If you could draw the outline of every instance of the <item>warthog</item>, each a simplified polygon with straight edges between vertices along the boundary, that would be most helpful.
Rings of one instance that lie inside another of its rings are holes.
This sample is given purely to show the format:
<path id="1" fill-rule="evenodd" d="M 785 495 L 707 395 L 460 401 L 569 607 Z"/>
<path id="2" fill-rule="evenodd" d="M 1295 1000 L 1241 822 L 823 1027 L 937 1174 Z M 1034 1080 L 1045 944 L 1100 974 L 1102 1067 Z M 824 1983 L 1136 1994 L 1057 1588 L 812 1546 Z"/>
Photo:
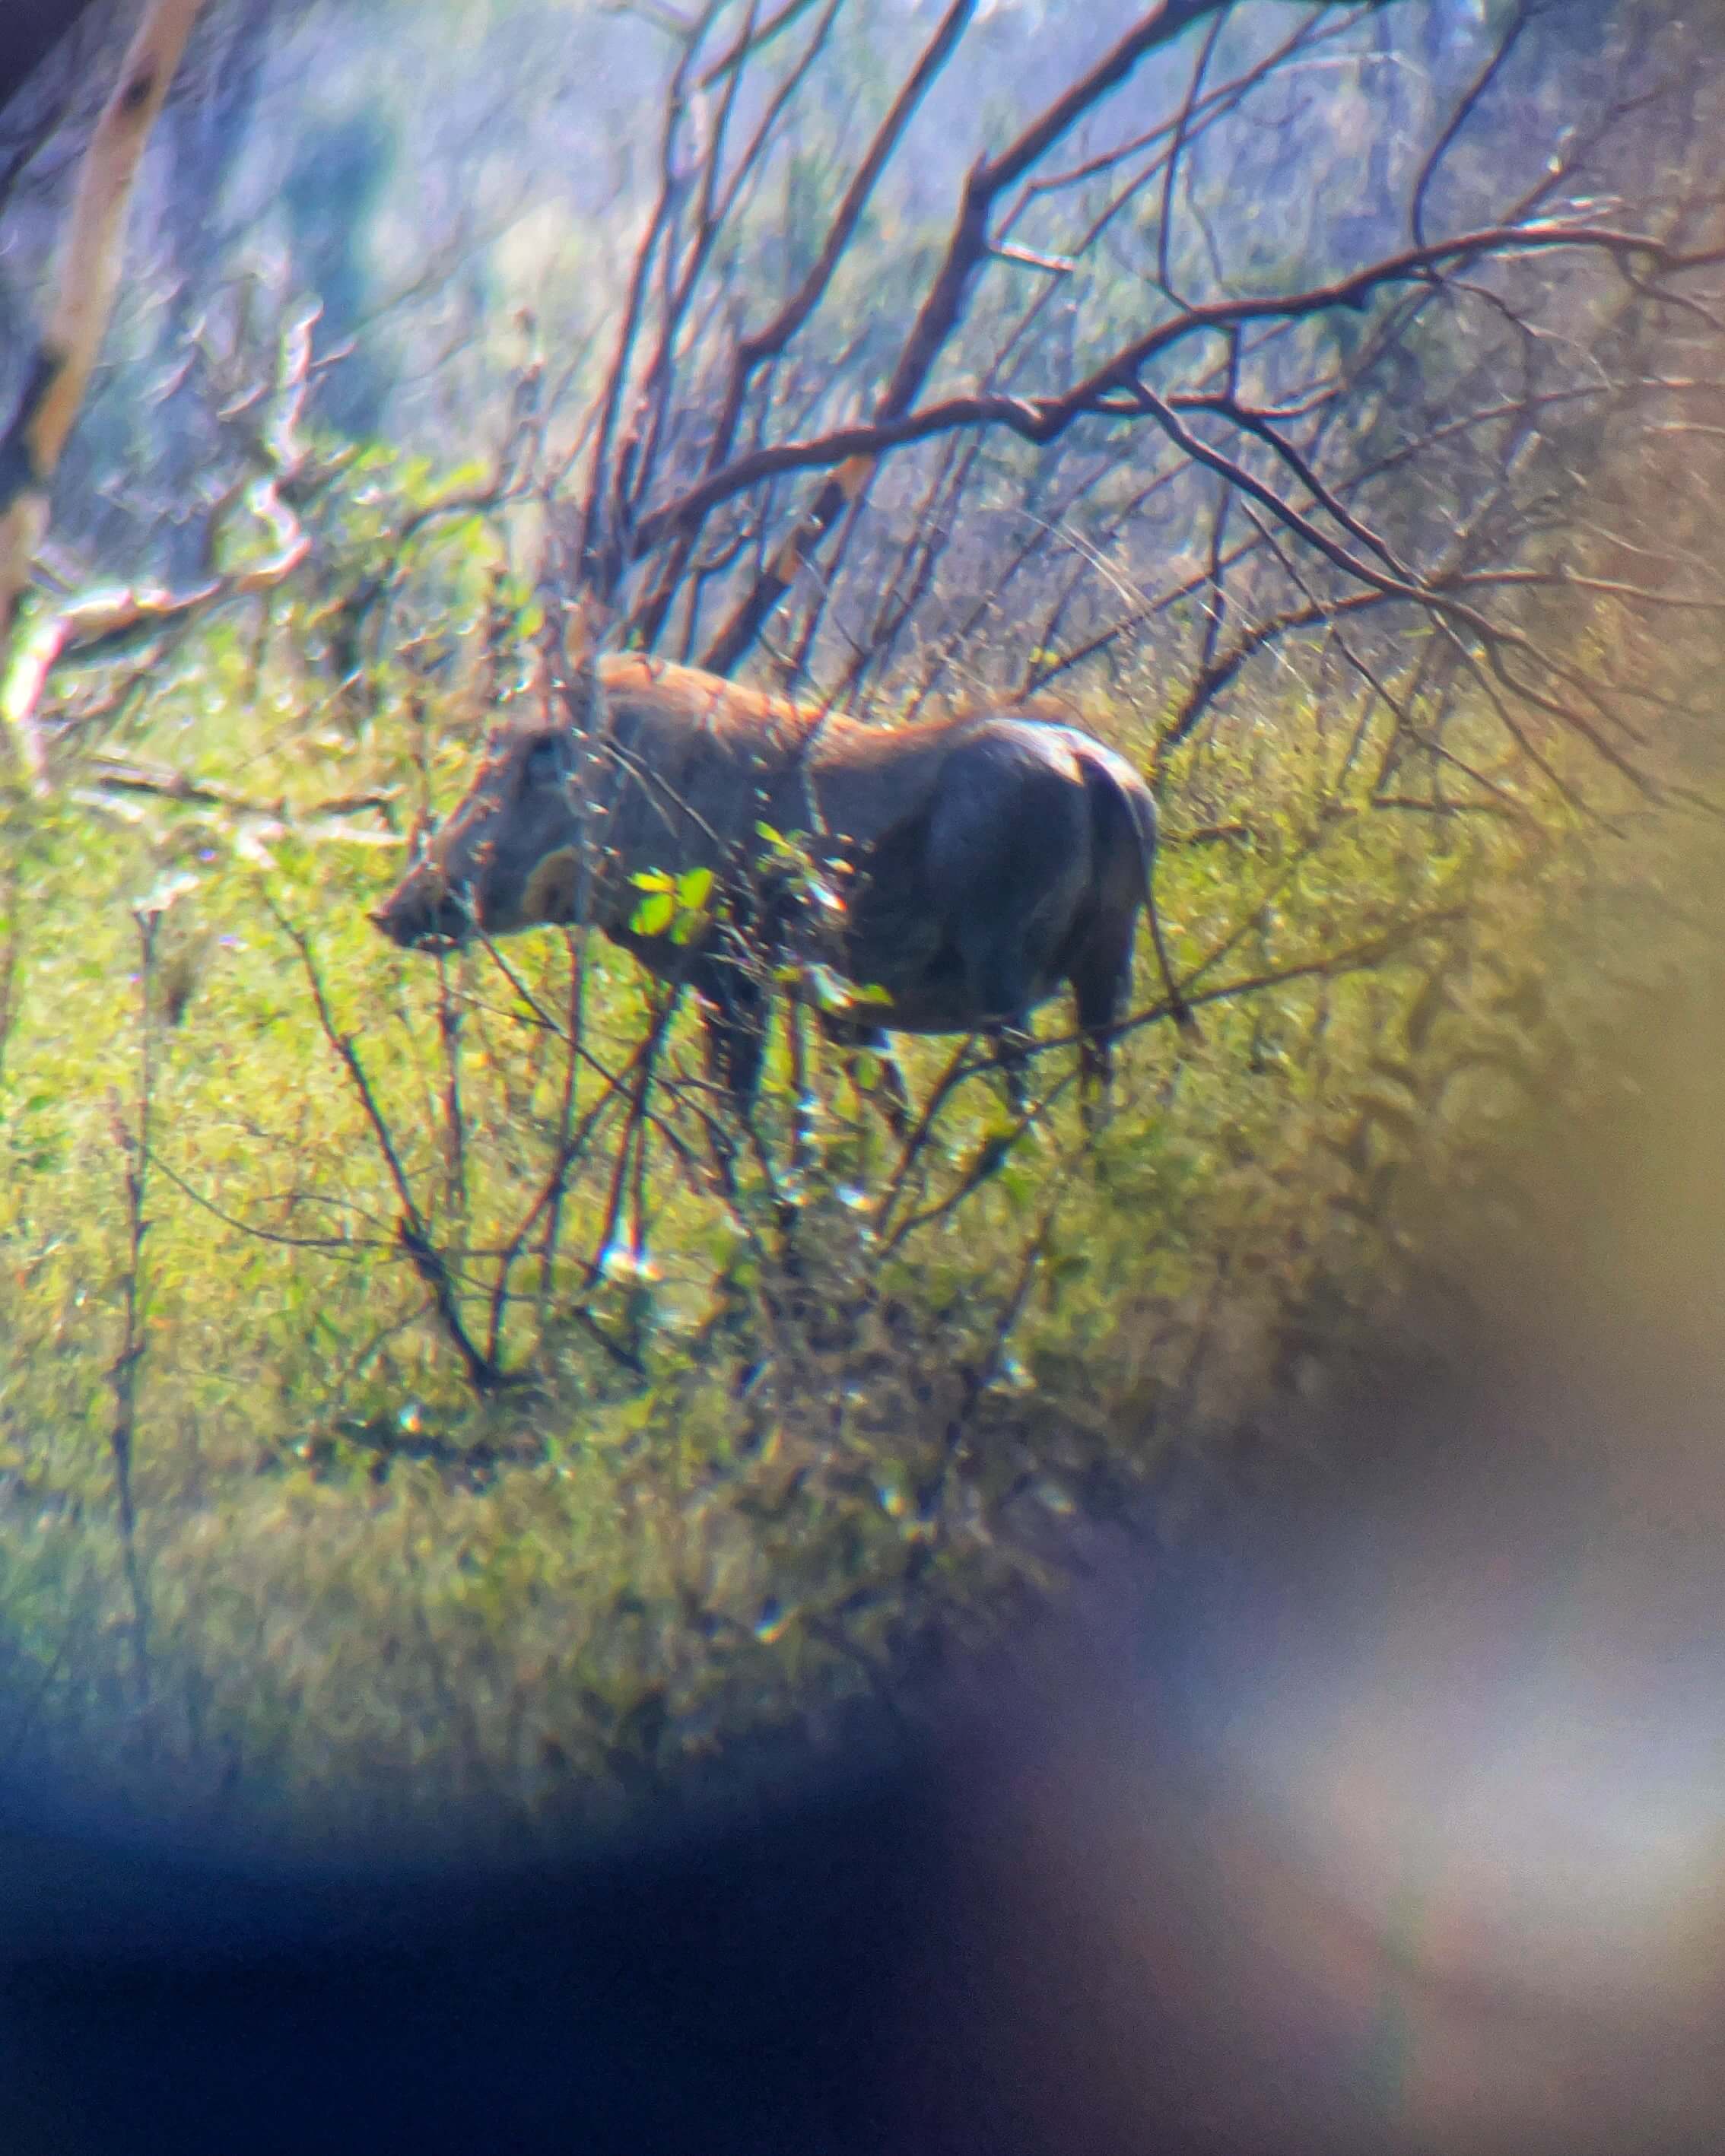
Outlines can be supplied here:
<path id="1" fill-rule="evenodd" d="M 1007 1050 L 1032 1010 L 1066 982 L 1076 997 L 1085 1099 L 1092 1105 L 1108 1081 L 1111 1031 L 1124 1013 L 1138 910 L 1150 905 L 1157 817 L 1149 789 L 1123 760 L 1073 727 L 1004 711 L 883 728 L 755 692 L 691 669 L 635 656 L 594 657 L 587 650 L 565 689 L 567 723 L 499 726 L 470 793 L 372 919 L 403 947 L 446 947 L 548 923 L 596 926 L 662 979 L 692 985 L 705 1004 L 713 1072 L 745 1103 L 758 1078 L 773 967 L 760 963 L 785 929 L 786 835 L 843 896 L 824 957 L 867 1000 L 828 993 L 821 1022 L 842 1045 L 879 1046 L 881 1029 L 927 1034 L 986 1031 Z M 644 915 L 641 874 L 711 870 L 712 901 L 697 919 L 665 903 Z M 1184 1018 L 1150 906 L 1151 926 L 1174 1009 Z M 903 1099 L 889 1065 L 891 1111 Z"/>

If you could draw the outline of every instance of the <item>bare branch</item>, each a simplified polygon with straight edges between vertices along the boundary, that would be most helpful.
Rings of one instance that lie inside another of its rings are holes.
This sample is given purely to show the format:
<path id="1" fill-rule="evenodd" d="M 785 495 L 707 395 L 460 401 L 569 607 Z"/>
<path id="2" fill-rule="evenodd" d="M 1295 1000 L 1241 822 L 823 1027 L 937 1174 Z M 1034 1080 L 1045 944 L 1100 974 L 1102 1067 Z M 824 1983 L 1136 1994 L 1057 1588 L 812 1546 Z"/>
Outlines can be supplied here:
<path id="1" fill-rule="evenodd" d="M 201 614 L 233 599 L 260 594 L 281 584 L 305 562 L 311 541 L 280 491 L 301 477 L 307 454 L 298 434 L 312 361 L 311 334 L 320 311 L 312 305 L 291 321 L 280 339 L 275 388 L 260 427 L 257 451 L 267 470 L 241 496 L 245 511 L 266 528 L 273 543 L 269 552 L 223 575 L 179 591 L 137 586 L 87 597 L 44 617 L 25 637 L 0 688 L 0 719 L 23 747 L 28 767 L 40 784 L 45 778 L 48 763 L 37 718 L 42 698 L 55 666 L 76 654 L 88 659 Z"/>
<path id="2" fill-rule="evenodd" d="M 84 159 L 61 256 L 55 301 L 20 408 L 0 439 L 0 666 L 9 652 L 15 613 L 49 519 L 48 490 L 105 334 L 118 287 L 126 215 L 145 144 L 161 109 L 202 0 L 151 0 Z M 23 754 L 33 783 L 42 781 L 31 739 L 12 730 L 0 754 Z"/>
<path id="3" fill-rule="evenodd" d="M 990 251 L 989 220 L 997 198 L 1045 156 L 1093 106 L 1128 77 L 1145 56 L 1214 11 L 1221 0 L 1162 0 L 1088 72 L 1055 100 L 994 159 L 978 162 L 969 175 L 947 250 L 904 344 L 893 373 L 876 404 L 875 427 L 885 429 L 906 413 L 963 316 L 975 273 Z M 722 675 L 732 671 L 793 582 L 801 562 L 866 481 L 866 471 L 854 471 L 826 482 L 789 542 L 760 577 L 710 647 L 702 663 Z"/>

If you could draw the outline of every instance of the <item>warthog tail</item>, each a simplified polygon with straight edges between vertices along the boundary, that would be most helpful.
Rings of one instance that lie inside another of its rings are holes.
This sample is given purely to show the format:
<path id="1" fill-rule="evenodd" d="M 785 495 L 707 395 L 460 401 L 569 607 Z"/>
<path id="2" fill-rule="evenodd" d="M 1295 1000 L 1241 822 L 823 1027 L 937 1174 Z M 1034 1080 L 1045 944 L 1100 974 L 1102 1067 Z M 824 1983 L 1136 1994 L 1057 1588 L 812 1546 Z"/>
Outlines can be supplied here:
<path id="1" fill-rule="evenodd" d="M 1172 1015 L 1183 1030 L 1195 1031 L 1197 1022 L 1175 977 L 1162 929 L 1154 894 L 1154 873 L 1159 834 L 1155 802 L 1145 782 L 1122 759 L 1094 742 L 1086 742 L 1082 761 L 1101 849 L 1124 839 L 1136 852 L 1139 880 L 1152 942 Z"/>

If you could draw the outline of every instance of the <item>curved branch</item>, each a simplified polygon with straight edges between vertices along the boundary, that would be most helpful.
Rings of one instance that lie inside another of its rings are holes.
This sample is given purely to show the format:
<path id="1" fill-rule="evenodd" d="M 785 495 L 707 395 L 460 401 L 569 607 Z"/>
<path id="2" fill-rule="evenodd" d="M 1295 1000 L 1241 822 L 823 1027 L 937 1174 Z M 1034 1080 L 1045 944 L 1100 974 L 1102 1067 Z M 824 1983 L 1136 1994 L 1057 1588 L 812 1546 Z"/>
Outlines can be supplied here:
<path id="1" fill-rule="evenodd" d="M 50 484 L 105 335 L 117 291 L 126 216 L 145 145 L 164 100 L 203 0 L 153 0 L 138 28 L 83 162 L 61 255 L 56 299 L 22 403 L 0 439 L 0 663 L 9 648 L 15 612 L 47 525 Z M 41 783 L 39 761 L 28 733 L 8 733 L 5 749 L 23 756 L 33 783 Z"/>
<path id="2" fill-rule="evenodd" d="M 681 531 L 696 526 L 712 509 L 765 481 L 793 471 L 815 470 L 833 474 L 816 506 L 834 496 L 834 515 L 866 478 L 866 467 L 890 450 L 962 428 L 1000 426 L 1038 445 L 1047 445 L 1081 418 L 1161 418 L 1172 406 L 1146 390 L 1138 378 L 1143 368 L 1185 341 L 1254 324 L 1286 321 L 1337 311 L 1363 311 L 1380 290 L 1423 281 L 1436 270 L 1479 260 L 1568 249 L 1604 252 L 1619 259 L 1644 257 L 1665 277 L 1725 262 L 1725 247 L 1681 254 L 1651 235 L 1593 226 L 1545 223 L 1525 226 L 1484 228 L 1430 246 L 1408 249 L 1340 280 L 1296 293 L 1229 299 L 1188 308 L 1126 346 L 1070 390 L 1057 395 L 963 394 L 899 415 L 854 423 L 808 439 L 762 445 L 694 485 L 640 521 L 632 550 L 638 559 Z M 701 663 L 720 673 L 722 638 Z"/>
<path id="3" fill-rule="evenodd" d="M 989 218 L 999 195 L 1025 175 L 1091 109 L 1128 78 L 1144 58 L 1218 9 L 1223 0 L 1161 0 L 1091 69 L 1057 98 L 995 158 L 978 161 L 968 177 L 946 253 L 900 352 L 893 373 L 875 406 L 875 424 L 888 426 L 906 413 L 964 313 L 976 272 L 990 254 Z M 829 480 L 787 545 L 778 550 L 703 657 L 704 667 L 726 675 L 752 645 L 791 584 L 807 554 L 867 482 L 866 469 Z"/>

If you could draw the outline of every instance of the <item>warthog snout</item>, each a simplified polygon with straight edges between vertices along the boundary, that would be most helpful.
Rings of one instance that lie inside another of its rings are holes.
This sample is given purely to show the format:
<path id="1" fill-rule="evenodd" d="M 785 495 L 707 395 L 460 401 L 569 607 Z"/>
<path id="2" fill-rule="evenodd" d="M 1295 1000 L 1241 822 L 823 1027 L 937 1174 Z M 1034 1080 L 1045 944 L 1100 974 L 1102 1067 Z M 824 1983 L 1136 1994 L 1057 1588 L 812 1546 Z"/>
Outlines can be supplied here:
<path id="1" fill-rule="evenodd" d="M 473 921 L 469 906 L 439 876 L 409 876 L 384 903 L 370 912 L 369 919 L 384 935 L 405 949 L 461 944 L 473 934 Z"/>

